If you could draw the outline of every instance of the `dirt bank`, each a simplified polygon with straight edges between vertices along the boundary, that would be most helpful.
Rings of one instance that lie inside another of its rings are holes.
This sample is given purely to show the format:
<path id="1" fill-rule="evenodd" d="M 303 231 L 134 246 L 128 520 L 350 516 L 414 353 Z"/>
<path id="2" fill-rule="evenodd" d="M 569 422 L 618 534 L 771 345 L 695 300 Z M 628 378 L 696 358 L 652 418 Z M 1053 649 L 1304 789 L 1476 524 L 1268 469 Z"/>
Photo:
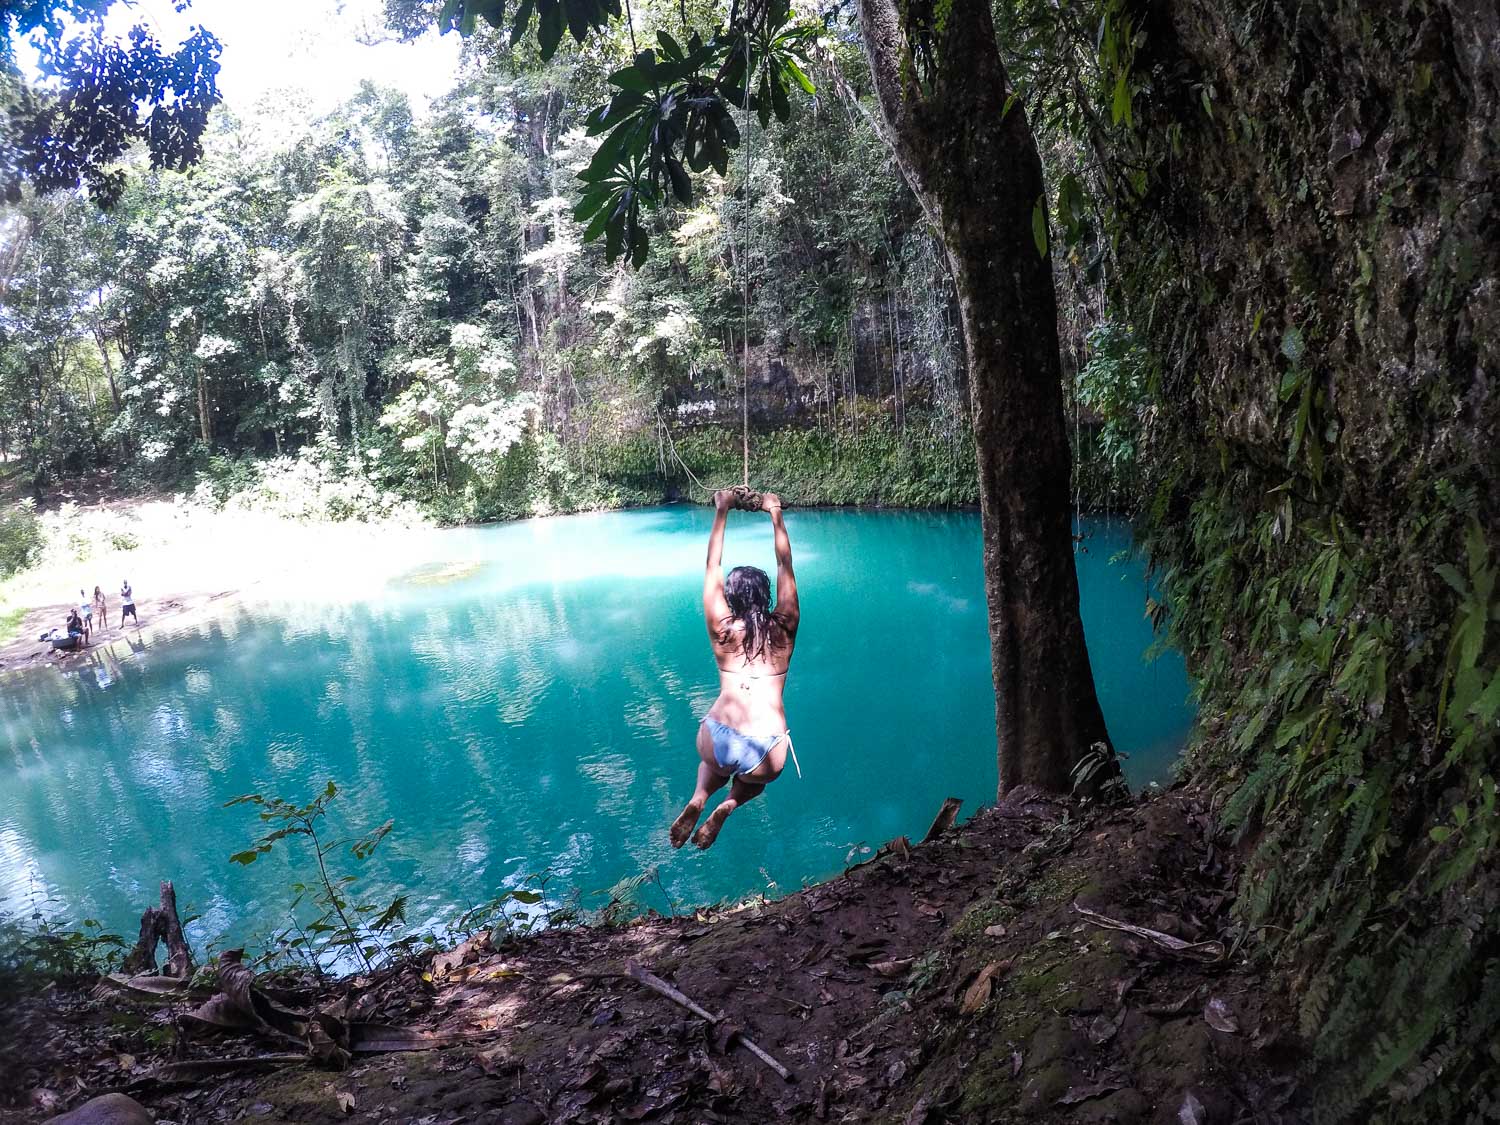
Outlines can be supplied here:
<path id="1" fill-rule="evenodd" d="M 1296 1121 L 1290 1072 L 1298 1054 L 1284 1015 L 1240 955 L 1226 950 L 1232 863 L 1208 811 L 1192 793 L 1181 791 L 1094 818 L 1053 800 L 1014 798 L 928 845 L 896 846 L 843 876 L 787 898 L 689 918 L 650 918 L 622 928 L 564 929 L 509 943 L 473 942 L 463 958 L 425 958 L 375 983 L 353 979 L 333 987 L 367 1019 L 435 1032 L 480 1036 L 441 1050 L 357 1057 L 344 1072 L 306 1066 L 169 1085 L 150 1077 L 161 1063 L 287 1050 L 286 1045 L 189 1033 L 175 1019 L 187 1007 L 88 999 L 86 989 L 61 989 L 17 1003 L 1 1033 L 16 1079 L 0 1084 L 0 1122 L 25 1122 L 110 1089 L 129 1091 L 163 1119 L 178 1122 L 503 1122 L 1030 1121 L 1215 1123 Z M 630 960 L 651 970 L 728 1023 L 713 1027 L 624 974 Z M 793 1072 L 789 1083 L 727 1037 L 739 1027 Z M 1110 919 L 1148 928 L 1136 934 L 1109 927 Z M 1176 952 L 1148 930 L 1177 936 Z"/>

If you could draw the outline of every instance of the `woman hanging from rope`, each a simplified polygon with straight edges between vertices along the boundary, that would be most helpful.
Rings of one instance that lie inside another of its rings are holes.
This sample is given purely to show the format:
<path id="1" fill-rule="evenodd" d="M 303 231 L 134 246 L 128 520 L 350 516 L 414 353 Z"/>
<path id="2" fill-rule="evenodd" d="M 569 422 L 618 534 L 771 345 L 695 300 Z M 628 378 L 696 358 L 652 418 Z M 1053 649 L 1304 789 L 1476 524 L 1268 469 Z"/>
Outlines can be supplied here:
<path id="1" fill-rule="evenodd" d="M 720 694 L 701 724 L 697 736 L 699 763 L 695 793 L 670 829 L 671 844 L 679 848 L 691 837 L 698 848 L 711 847 L 729 814 L 755 797 L 782 772 L 791 744 L 783 702 L 783 691 L 800 619 L 789 537 L 784 524 L 779 497 L 772 493 L 759 496 L 745 488 L 715 492 L 716 513 L 709 541 L 703 599 L 710 644 L 719 670 Z M 734 506 L 764 510 L 770 515 L 774 531 L 777 572 L 775 609 L 771 605 L 769 580 L 764 571 L 752 566 L 737 566 L 725 578 L 720 567 L 728 510 Z M 732 783 L 729 795 L 693 833 L 709 797 L 728 783 Z"/>

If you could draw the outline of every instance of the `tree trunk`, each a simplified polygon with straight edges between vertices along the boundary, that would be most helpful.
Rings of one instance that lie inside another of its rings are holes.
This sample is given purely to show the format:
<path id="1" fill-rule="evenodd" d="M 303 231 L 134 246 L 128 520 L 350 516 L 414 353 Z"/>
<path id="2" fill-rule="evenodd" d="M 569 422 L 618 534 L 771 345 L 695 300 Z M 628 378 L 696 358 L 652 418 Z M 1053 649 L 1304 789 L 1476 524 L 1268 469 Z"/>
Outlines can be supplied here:
<path id="1" fill-rule="evenodd" d="M 138 941 L 122 963 L 122 971 L 129 975 L 152 974 L 156 972 L 155 952 L 159 943 L 164 941 L 168 949 L 168 958 L 163 975 L 185 978 L 191 975 L 193 965 L 191 951 L 184 936 L 178 915 L 174 886 L 169 880 L 160 884 L 160 906 L 147 908 L 142 915 Z"/>
<path id="2" fill-rule="evenodd" d="M 1025 783 L 1056 792 L 1070 789 L 1072 767 L 1097 744 L 1110 745 L 1095 689 L 1080 616 L 1070 525 L 1071 458 L 1065 427 L 1055 299 L 1050 261 L 1038 251 L 1032 231 L 1033 211 L 1043 193 L 1040 158 L 1020 101 L 1007 106 L 1008 83 L 996 43 L 990 9 L 984 0 L 954 0 L 940 28 L 932 32 L 933 61 L 913 61 L 895 0 L 859 0 L 863 39 L 884 121 L 883 136 L 930 219 L 938 226 L 957 288 L 966 349 L 979 475 L 985 574 L 996 704 L 1000 793 Z M 1095 772 L 1093 786 L 1106 779 L 1117 767 Z"/>
<path id="3" fill-rule="evenodd" d="M 206 379 L 200 360 L 197 373 L 197 402 L 200 425 L 200 431 L 202 440 L 207 447 L 212 445 L 212 430 Z"/>

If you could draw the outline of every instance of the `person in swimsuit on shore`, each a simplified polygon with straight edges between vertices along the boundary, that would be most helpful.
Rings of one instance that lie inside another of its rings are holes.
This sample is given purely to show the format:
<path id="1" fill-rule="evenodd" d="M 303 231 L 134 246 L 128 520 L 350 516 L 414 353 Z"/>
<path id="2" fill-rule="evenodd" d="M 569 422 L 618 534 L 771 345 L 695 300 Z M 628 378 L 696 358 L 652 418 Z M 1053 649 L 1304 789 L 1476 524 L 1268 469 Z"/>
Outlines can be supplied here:
<path id="1" fill-rule="evenodd" d="M 720 694 L 701 724 L 697 736 L 699 763 L 695 793 L 670 828 L 670 844 L 679 849 L 690 837 L 698 848 L 711 847 L 729 814 L 755 797 L 783 771 L 790 743 L 782 694 L 800 620 L 799 604 L 788 533 L 784 525 L 779 497 L 766 493 L 761 508 L 772 517 L 777 565 L 775 609 L 771 605 L 769 579 L 763 570 L 748 566 L 735 567 L 725 578 L 721 566 L 724 531 L 734 494 L 726 489 L 715 494 L 716 513 L 709 541 L 703 599 L 705 618 L 720 680 Z M 731 783 L 730 794 L 693 832 L 711 794 Z"/>

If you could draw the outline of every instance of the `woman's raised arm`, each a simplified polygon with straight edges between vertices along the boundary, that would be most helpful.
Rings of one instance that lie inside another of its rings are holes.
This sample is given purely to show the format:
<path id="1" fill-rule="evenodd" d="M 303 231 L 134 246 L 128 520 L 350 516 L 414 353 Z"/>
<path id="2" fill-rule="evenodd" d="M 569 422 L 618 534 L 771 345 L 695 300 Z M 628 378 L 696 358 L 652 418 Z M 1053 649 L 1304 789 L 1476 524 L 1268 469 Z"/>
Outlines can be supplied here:
<path id="1" fill-rule="evenodd" d="M 784 524 L 779 496 L 773 493 L 765 493 L 762 500 L 762 507 L 772 518 L 777 569 L 776 604 L 775 613 L 789 633 L 795 633 L 800 620 L 800 608 L 796 581 L 793 566 L 789 535 Z"/>
<path id="2" fill-rule="evenodd" d="M 709 540 L 703 595 L 703 603 L 706 626 L 711 637 L 717 638 L 730 611 L 724 592 L 724 581 L 722 569 L 722 551 L 728 511 L 734 495 L 728 490 L 721 490 L 713 494 L 716 512 Z"/>

